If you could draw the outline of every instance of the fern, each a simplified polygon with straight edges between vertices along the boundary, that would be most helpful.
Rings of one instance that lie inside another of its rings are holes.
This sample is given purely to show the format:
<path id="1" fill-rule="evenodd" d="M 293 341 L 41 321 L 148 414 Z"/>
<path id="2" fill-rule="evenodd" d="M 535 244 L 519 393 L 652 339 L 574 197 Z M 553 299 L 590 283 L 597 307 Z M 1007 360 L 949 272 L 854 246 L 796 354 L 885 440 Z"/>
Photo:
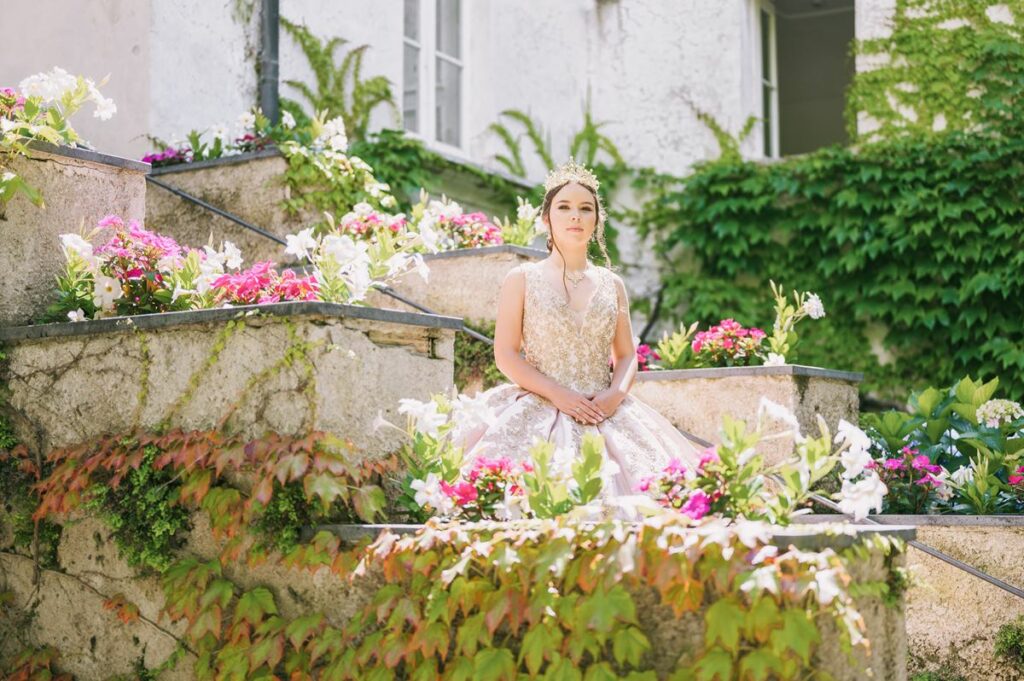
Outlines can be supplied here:
<path id="1" fill-rule="evenodd" d="M 335 52 L 350 42 L 338 36 L 325 41 L 318 38 L 306 27 L 282 17 L 281 24 L 302 50 L 314 74 L 315 86 L 296 80 L 285 80 L 286 84 L 296 90 L 306 101 L 313 112 L 326 111 L 329 117 L 340 116 L 344 123 L 346 134 L 350 142 L 366 139 L 372 112 L 380 105 L 389 105 L 398 122 L 399 115 L 391 83 L 384 75 L 362 80 L 362 62 L 369 45 L 362 45 L 350 49 L 342 59 L 340 65 L 336 65 Z M 302 111 L 301 106 L 293 100 L 282 100 L 282 107 L 298 119 L 309 121 L 311 116 Z"/>

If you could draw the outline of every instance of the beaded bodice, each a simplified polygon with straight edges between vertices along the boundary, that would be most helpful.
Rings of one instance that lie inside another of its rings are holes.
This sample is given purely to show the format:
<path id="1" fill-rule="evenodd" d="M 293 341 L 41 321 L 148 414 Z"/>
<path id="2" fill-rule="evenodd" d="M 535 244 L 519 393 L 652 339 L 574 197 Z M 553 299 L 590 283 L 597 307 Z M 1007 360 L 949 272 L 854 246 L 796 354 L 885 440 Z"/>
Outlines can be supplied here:
<path id="1" fill-rule="evenodd" d="M 524 265 L 525 293 L 522 335 L 526 361 L 543 373 L 563 385 L 588 396 L 608 387 L 610 383 L 609 363 L 617 319 L 618 300 L 613 273 L 602 267 L 592 266 L 589 272 L 596 277 L 596 288 L 582 313 L 578 313 L 569 306 L 564 292 L 545 279 L 538 262 Z"/>

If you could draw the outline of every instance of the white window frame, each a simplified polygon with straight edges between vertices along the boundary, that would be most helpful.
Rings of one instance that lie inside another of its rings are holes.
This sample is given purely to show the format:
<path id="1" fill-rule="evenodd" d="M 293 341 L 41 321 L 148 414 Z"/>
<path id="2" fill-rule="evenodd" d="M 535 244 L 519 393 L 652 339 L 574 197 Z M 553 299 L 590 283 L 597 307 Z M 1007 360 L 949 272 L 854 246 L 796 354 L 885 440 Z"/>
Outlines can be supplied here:
<path id="1" fill-rule="evenodd" d="M 780 158 L 778 65 L 777 48 L 777 19 L 774 4 L 769 0 L 760 0 L 755 3 L 756 17 L 756 51 L 758 94 L 757 101 L 762 120 L 759 126 L 762 155 L 767 158 Z M 765 80 L 764 73 L 762 37 L 764 33 L 762 25 L 762 13 L 768 14 L 769 23 L 768 68 L 769 77 Z M 766 113 L 770 116 L 770 128 L 767 133 L 771 148 L 771 154 L 765 146 L 764 118 Z M 769 110 L 765 112 L 764 93 L 764 86 L 769 86 L 771 92 L 768 104 Z"/>
<path id="2" fill-rule="evenodd" d="M 437 51 L 436 30 L 438 0 L 418 0 L 420 8 L 419 41 L 412 40 L 403 34 L 403 78 L 404 74 L 405 45 L 416 46 L 419 51 L 419 82 L 418 112 L 419 131 L 405 130 L 406 134 L 425 143 L 429 147 L 452 156 L 465 158 L 467 146 L 466 134 L 468 109 L 466 91 L 466 83 L 470 82 L 467 55 L 467 29 L 471 4 L 470 0 L 460 0 L 459 35 L 459 52 L 461 56 L 457 59 Z M 437 62 L 438 58 L 460 67 L 459 98 L 459 146 L 440 141 L 436 135 L 437 122 L 436 109 L 437 103 L 436 90 Z M 405 86 L 403 81 L 403 98 Z"/>

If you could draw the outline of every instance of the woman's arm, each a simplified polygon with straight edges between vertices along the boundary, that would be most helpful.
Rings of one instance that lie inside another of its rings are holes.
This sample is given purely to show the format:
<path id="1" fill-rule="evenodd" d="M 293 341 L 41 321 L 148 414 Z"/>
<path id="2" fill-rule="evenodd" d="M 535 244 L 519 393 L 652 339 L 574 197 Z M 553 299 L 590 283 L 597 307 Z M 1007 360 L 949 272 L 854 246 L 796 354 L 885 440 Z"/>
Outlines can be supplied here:
<path id="1" fill-rule="evenodd" d="M 525 298 L 525 276 L 520 267 L 510 271 L 503 282 L 500 293 L 494 343 L 494 356 L 497 367 L 513 383 L 552 402 L 557 408 L 572 417 L 590 423 L 599 423 L 605 416 L 593 402 L 582 395 L 563 386 L 531 365 L 521 356 L 523 311 Z"/>
<path id="2" fill-rule="evenodd" d="M 614 369 L 609 387 L 593 396 L 593 400 L 607 416 L 611 415 L 627 395 L 634 381 L 638 367 L 629 310 L 628 299 L 624 285 L 620 277 L 613 275 L 618 299 L 618 313 L 611 351 Z"/>

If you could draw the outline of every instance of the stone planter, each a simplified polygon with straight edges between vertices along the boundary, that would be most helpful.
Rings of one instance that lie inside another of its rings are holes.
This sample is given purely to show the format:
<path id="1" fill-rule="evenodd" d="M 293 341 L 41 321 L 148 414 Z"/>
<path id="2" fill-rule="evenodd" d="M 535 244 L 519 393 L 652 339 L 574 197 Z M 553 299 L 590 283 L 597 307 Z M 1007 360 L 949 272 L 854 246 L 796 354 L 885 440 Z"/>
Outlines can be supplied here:
<path id="1" fill-rule="evenodd" d="M 106 526 L 99 520 L 86 517 L 65 525 L 58 550 L 59 570 L 43 570 L 40 590 L 35 595 L 36 610 L 31 636 L 38 645 L 53 645 L 61 651 L 61 667 L 84 681 L 104 679 L 115 673 L 129 674 L 140 656 L 147 667 L 154 667 L 167 657 L 184 631 L 181 622 L 171 624 L 159 616 L 164 600 L 158 577 L 140 575 L 120 558 Z M 333 624 L 340 626 L 372 599 L 382 580 L 374 570 L 351 583 L 323 568 L 313 573 L 268 562 L 252 569 L 243 563 L 224 565 L 224 576 L 246 591 L 259 585 L 270 588 L 282 616 L 289 619 L 319 611 Z M 840 651 L 835 631 L 823 629 L 823 640 L 812 662 L 814 669 L 831 673 L 837 681 L 866 679 L 865 668 L 871 666 L 873 680 L 902 681 L 906 679 L 907 642 L 904 631 L 902 600 L 888 606 L 871 597 L 858 598 L 857 606 L 865 620 L 872 651 L 870 658 L 859 653 L 854 664 Z M 648 663 L 665 679 L 681 652 L 703 645 L 703 611 L 676 619 L 668 606 L 660 603 L 655 592 L 634 592 L 641 627 L 654 648 Z M 840 549 L 874 533 L 913 538 L 912 528 L 859 528 L 846 536 L 827 535 L 818 528 L 780 528 L 774 542 L 784 550 L 791 544 L 806 550 Z M 7 588 L 14 593 L 14 607 L 23 608 L 32 592 L 32 561 L 0 541 L 0 571 L 7 575 Z M 197 514 L 184 552 L 207 561 L 220 552 L 203 514 Z M 103 600 L 119 593 L 139 608 L 140 620 L 123 625 L 102 607 Z M 889 572 L 880 553 L 850 567 L 855 581 L 884 580 Z M 327 527 L 346 540 L 377 535 L 386 525 L 353 525 Z M 177 666 L 160 679 L 191 679 L 195 656 L 187 652 Z M 414 532 L 420 526 L 391 526 L 398 533 Z M 0 633 L 7 620 L 0 619 Z"/>
<path id="2" fill-rule="evenodd" d="M 150 172 L 154 178 L 203 200 L 283 239 L 285 235 L 297 233 L 318 217 L 313 215 L 291 215 L 281 205 L 291 195 L 282 178 L 289 163 L 275 148 L 212 160 L 155 168 Z M 290 262 L 281 245 L 150 183 L 146 193 L 146 221 L 150 228 L 173 237 L 181 243 L 196 247 L 204 246 L 212 235 L 215 243 L 231 241 L 242 250 L 247 266 L 259 261 Z"/>
<path id="3" fill-rule="evenodd" d="M 910 674 L 934 670 L 944 667 L 971 680 L 1024 679 L 1024 672 L 1013 669 L 1009 661 L 994 657 L 995 638 L 999 628 L 1024 614 L 1024 601 L 945 562 L 909 546 L 906 562 L 914 579 L 906 597 L 906 623 Z M 1019 588 L 1024 588 L 1024 516 L 940 516 L 885 515 L 873 517 L 887 524 L 914 527 L 919 541 Z M 805 516 L 804 522 L 827 520 L 830 516 Z"/>
<path id="4" fill-rule="evenodd" d="M 100 219 L 109 214 L 116 214 L 126 219 L 143 219 L 145 211 L 145 175 L 150 167 L 146 164 L 81 149 L 33 143 L 31 147 L 32 158 L 15 157 L 10 169 L 42 193 L 46 208 L 38 208 L 20 194 L 0 210 L 0 268 L 4 273 L 4 286 L 0 287 L 0 327 L 32 323 L 40 318 L 54 298 L 55 277 L 62 271 L 65 260 L 60 245 L 59 234 L 91 230 Z"/>
<path id="5" fill-rule="evenodd" d="M 498 299 L 501 284 L 509 271 L 522 263 L 538 260 L 547 256 L 546 251 L 509 245 L 447 251 L 425 256 L 430 272 L 427 283 L 415 272 L 408 273 L 390 288 L 409 300 L 442 315 L 463 318 L 468 325 L 479 324 L 493 325 L 496 319 Z M 372 292 L 369 302 L 373 305 L 394 309 L 407 310 L 415 309 L 379 292 Z"/>
<path id="6" fill-rule="evenodd" d="M 678 428 L 712 442 L 719 442 L 719 429 L 725 414 L 744 420 L 753 428 L 756 423 L 760 398 L 765 397 L 790 409 L 796 416 L 804 433 L 818 434 L 816 414 L 821 414 L 834 434 L 840 418 L 856 424 L 858 420 L 858 384 L 863 374 L 794 365 L 738 367 L 639 372 L 631 393 L 657 410 Z M 771 463 L 792 452 L 793 438 L 785 437 L 762 442 L 760 450 Z"/>
<path id="7" fill-rule="evenodd" d="M 324 303 L 280 303 L 269 305 L 158 314 L 73 323 L 0 329 L 0 341 L 8 356 L 0 382 L 6 386 L 9 416 L 20 441 L 39 451 L 89 441 L 100 435 L 166 424 L 184 429 L 208 430 L 223 424 L 247 438 L 257 438 L 270 431 L 294 436 L 318 429 L 351 439 L 357 448 L 374 455 L 386 454 L 401 436 L 390 428 L 374 432 L 371 425 L 379 410 L 395 420 L 399 398 L 421 398 L 450 389 L 453 378 L 453 339 L 458 320 L 426 315 Z"/>

